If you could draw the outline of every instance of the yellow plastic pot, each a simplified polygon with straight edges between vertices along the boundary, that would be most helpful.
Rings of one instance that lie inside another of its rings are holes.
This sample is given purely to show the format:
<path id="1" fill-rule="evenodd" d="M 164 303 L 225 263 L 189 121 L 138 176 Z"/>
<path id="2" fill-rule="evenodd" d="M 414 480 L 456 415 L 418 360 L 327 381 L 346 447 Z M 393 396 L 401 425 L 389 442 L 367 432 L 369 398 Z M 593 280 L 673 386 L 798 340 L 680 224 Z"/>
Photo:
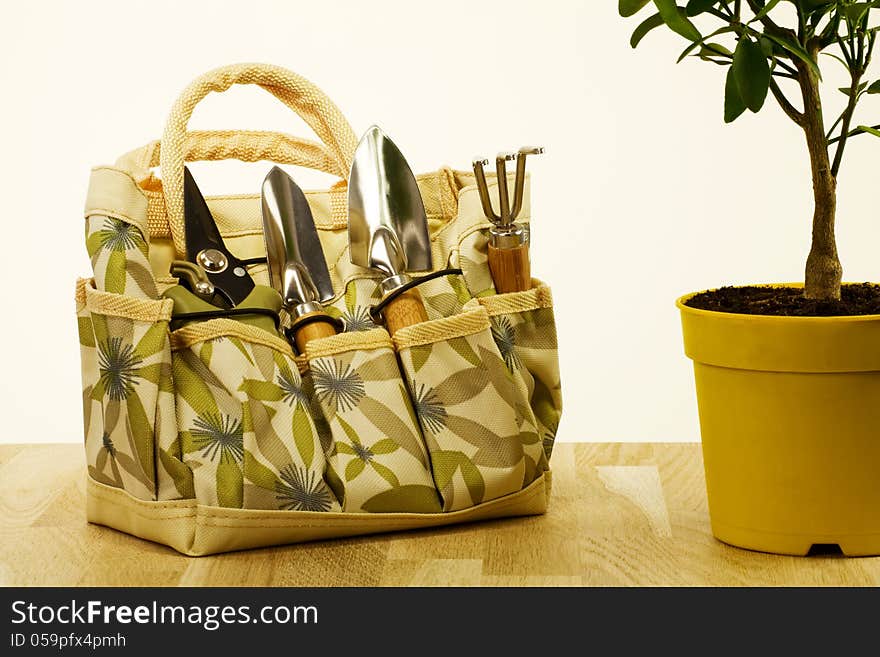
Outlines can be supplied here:
<path id="1" fill-rule="evenodd" d="M 712 532 L 719 540 L 736 546 L 774 553 L 806 555 L 813 545 L 837 544 L 845 555 L 880 555 L 880 315 L 820 318 L 759 316 L 706 311 L 686 307 L 690 294 L 679 299 L 686 355 L 693 359 Z"/>

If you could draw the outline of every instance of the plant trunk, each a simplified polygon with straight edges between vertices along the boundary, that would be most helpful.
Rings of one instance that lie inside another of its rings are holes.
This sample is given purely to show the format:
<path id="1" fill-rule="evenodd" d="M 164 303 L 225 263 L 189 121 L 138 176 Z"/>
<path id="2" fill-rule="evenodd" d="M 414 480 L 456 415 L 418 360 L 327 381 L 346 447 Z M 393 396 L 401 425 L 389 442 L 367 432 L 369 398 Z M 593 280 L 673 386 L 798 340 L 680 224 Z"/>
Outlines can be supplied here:
<path id="1" fill-rule="evenodd" d="M 837 251 L 834 230 L 836 207 L 836 179 L 832 172 L 825 131 L 818 79 L 812 69 L 797 59 L 798 78 L 804 101 L 803 125 L 810 157 L 814 199 L 814 208 L 811 248 L 806 262 L 804 295 L 810 299 L 833 300 L 840 298 L 842 270 Z M 819 52 L 810 52 L 815 59 Z"/>

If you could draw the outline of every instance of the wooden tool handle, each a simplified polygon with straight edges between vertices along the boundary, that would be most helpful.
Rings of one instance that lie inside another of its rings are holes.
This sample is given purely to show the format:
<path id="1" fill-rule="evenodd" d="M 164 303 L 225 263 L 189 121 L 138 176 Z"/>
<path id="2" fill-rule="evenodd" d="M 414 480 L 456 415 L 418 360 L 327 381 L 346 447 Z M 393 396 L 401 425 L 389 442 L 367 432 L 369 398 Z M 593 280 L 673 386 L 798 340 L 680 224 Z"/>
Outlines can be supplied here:
<path id="1" fill-rule="evenodd" d="M 528 244 L 510 248 L 497 248 L 489 244 L 488 249 L 488 256 L 489 266 L 497 293 L 504 293 L 531 290 L 530 260 Z"/>
<path id="2" fill-rule="evenodd" d="M 386 328 L 391 335 L 395 334 L 399 329 L 422 322 L 427 321 L 428 317 L 422 300 L 418 290 L 413 288 L 401 294 L 387 305 L 383 312 Z"/>
<path id="3" fill-rule="evenodd" d="M 312 341 L 317 339 L 336 335 L 337 331 L 332 319 L 324 313 L 318 312 L 306 314 L 299 318 L 292 328 L 297 349 L 300 354 L 304 354 L 307 344 Z M 303 322 L 308 319 L 313 321 Z M 319 317 L 322 319 L 311 319 Z M 299 328 L 296 324 L 300 324 Z"/>

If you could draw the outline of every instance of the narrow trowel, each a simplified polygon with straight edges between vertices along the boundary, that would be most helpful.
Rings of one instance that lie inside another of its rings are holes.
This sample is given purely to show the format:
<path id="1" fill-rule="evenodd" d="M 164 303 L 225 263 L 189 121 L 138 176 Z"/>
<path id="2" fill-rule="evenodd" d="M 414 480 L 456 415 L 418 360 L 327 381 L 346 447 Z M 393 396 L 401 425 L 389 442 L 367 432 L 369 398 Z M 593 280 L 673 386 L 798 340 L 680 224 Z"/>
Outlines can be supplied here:
<path id="1" fill-rule="evenodd" d="M 336 321 L 323 310 L 323 303 L 332 299 L 334 292 L 310 207 L 304 193 L 287 173 L 274 166 L 264 180 L 262 188 L 262 216 L 269 274 L 271 285 L 281 294 L 284 306 L 291 319 L 290 330 L 299 353 L 304 353 L 307 342 L 338 333 Z"/>
<path id="2" fill-rule="evenodd" d="M 427 320 L 427 314 L 418 289 L 405 287 L 412 281 L 409 272 L 431 271 L 432 267 L 431 245 L 423 202 L 415 177 L 400 150 L 378 127 L 373 126 L 362 137 L 355 153 L 348 186 L 350 259 L 353 264 L 382 273 L 380 287 L 383 303 L 383 315 L 386 328 L 392 335 L 401 328 Z"/>

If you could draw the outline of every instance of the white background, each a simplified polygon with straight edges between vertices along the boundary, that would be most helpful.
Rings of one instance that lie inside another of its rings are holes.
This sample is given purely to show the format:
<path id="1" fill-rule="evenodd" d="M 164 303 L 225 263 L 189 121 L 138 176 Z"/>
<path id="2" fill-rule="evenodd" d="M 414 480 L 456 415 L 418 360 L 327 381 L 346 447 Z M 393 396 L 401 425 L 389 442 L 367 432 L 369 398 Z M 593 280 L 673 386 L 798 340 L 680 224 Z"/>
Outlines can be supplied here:
<path id="1" fill-rule="evenodd" d="M 74 277 L 89 273 L 81 213 L 90 168 L 161 135 L 166 114 L 177 94 L 194 77 L 216 66 L 241 61 L 266 61 L 291 68 L 318 84 L 339 104 L 358 133 L 376 121 L 392 134 L 418 172 L 446 165 L 468 169 L 471 157 L 534 143 L 546 145 L 547 155 L 533 160 L 533 272 L 553 285 L 557 308 L 566 407 L 560 441 L 693 441 L 699 437 L 690 363 L 683 357 L 675 298 L 684 292 L 722 284 L 799 280 L 808 248 L 811 196 L 803 137 L 775 105 L 726 127 L 722 121 L 723 69 L 696 60 L 674 65 L 683 41 L 667 31 L 651 33 L 636 52 L 627 46 L 636 21 L 618 18 L 615 2 L 485 2 L 449 0 L 442 2 L 154 2 L 22 2 L 6 6 L 0 32 L 3 214 L 2 266 L 5 315 L 2 325 L 2 442 L 81 440 L 80 380 L 73 297 Z M 865 135 L 851 142 L 841 177 L 838 237 L 846 279 L 880 279 L 877 171 L 880 143 Z M 306 135 L 301 123 L 268 95 L 252 88 L 209 97 L 196 112 L 192 127 L 277 129 Z M 200 184 L 207 193 L 256 191 L 266 166 L 225 163 L 200 167 Z M 843 84 L 827 72 L 829 101 L 836 107 L 844 97 L 832 88 Z M 862 122 L 880 119 L 880 105 L 873 103 Z M 329 182 L 302 174 L 307 186 Z"/>

